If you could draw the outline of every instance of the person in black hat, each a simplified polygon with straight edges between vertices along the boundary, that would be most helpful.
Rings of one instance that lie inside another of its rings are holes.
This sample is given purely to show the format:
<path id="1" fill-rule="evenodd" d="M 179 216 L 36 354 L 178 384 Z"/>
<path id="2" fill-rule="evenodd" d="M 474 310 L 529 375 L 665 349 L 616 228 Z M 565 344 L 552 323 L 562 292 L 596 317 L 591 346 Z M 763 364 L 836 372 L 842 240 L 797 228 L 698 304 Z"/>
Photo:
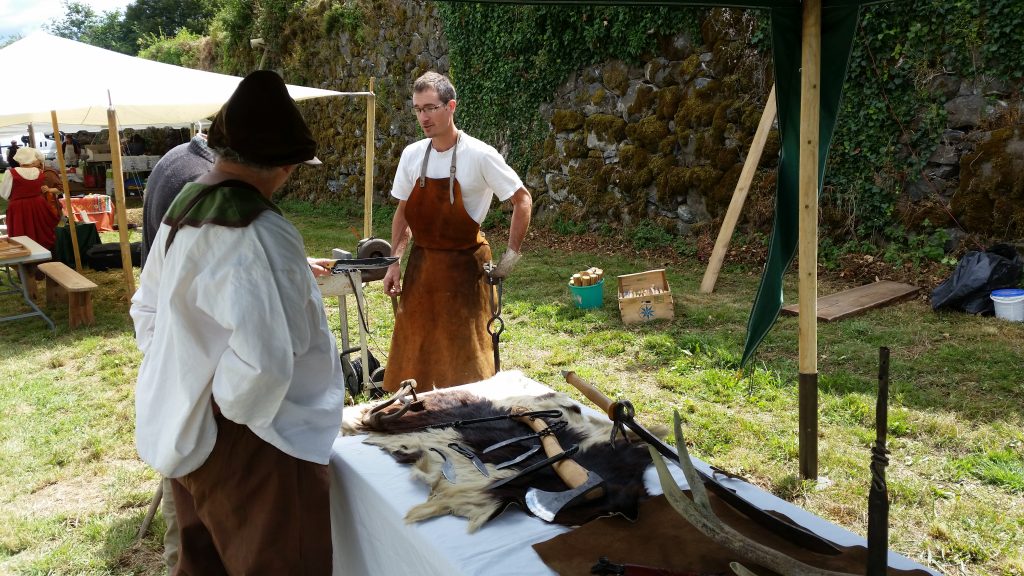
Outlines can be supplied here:
<path id="1" fill-rule="evenodd" d="M 302 239 L 271 199 L 300 164 L 318 164 L 315 141 L 279 75 L 262 70 L 245 77 L 214 119 L 207 142 L 217 156 L 212 170 L 184 188 L 170 206 L 157 233 L 131 307 L 139 348 L 144 352 L 136 389 L 136 443 L 141 459 L 172 480 L 180 539 L 177 574 L 265 573 L 272 574 L 330 574 L 332 557 L 327 462 L 340 425 L 344 394 L 339 356 L 317 286 L 305 259 Z"/>
<path id="2" fill-rule="evenodd" d="M 8 148 L 6 160 L 10 168 L 20 167 L 20 165 L 14 157 L 19 148 L 17 141 L 12 139 Z"/>

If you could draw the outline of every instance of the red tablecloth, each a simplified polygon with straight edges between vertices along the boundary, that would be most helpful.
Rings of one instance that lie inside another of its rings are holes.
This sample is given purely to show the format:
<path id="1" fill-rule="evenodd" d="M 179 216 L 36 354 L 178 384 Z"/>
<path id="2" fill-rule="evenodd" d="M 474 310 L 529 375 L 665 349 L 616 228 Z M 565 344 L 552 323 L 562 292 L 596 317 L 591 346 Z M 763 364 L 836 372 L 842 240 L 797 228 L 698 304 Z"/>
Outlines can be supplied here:
<path id="1" fill-rule="evenodd" d="M 95 222 L 98 232 L 107 232 L 113 230 L 113 219 L 112 204 L 109 196 L 97 194 L 93 194 L 71 199 L 72 209 L 74 212 L 76 222 Z"/>

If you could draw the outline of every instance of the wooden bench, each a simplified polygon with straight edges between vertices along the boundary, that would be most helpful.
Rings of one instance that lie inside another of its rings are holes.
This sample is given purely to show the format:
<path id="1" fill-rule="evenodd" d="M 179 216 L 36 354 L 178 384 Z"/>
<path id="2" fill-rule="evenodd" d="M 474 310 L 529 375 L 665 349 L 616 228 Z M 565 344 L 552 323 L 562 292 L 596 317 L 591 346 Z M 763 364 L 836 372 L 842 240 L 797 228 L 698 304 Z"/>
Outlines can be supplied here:
<path id="1" fill-rule="evenodd" d="M 58 289 L 62 289 L 68 294 L 69 308 L 69 319 L 70 329 L 82 324 L 92 324 L 94 320 L 91 291 L 97 288 L 96 284 L 61 262 L 47 262 L 39 264 L 38 268 L 46 277 L 46 302 L 48 307 L 58 299 Z"/>

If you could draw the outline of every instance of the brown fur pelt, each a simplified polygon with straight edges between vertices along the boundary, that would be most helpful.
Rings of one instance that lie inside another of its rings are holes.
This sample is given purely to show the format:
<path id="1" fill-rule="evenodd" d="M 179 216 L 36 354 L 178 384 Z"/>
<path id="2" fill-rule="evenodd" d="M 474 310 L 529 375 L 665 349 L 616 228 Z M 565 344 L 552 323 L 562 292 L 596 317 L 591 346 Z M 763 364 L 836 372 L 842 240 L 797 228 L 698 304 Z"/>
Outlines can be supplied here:
<path id="1" fill-rule="evenodd" d="M 568 423 L 556 436 L 563 449 L 579 444 L 579 451 L 572 459 L 605 481 L 605 495 L 594 500 L 566 507 L 555 516 L 554 522 L 571 526 L 581 525 L 596 517 L 617 514 L 636 519 L 639 500 L 649 497 L 643 485 L 643 474 L 651 460 L 645 444 L 618 440 L 614 446 L 609 442 L 611 423 L 607 420 L 585 415 L 570 398 L 560 393 L 515 397 L 492 401 L 459 391 L 421 395 L 425 410 L 408 412 L 399 418 L 385 424 L 386 430 L 357 429 L 352 431 L 369 433 L 366 443 L 384 448 L 399 462 L 413 465 L 413 476 L 431 487 L 427 502 L 411 509 L 405 517 L 409 523 L 449 513 L 469 519 L 468 531 L 473 532 L 513 503 L 526 510 L 525 495 L 529 487 L 554 492 L 568 489 L 550 466 L 496 489 L 487 488 L 495 480 L 509 476 L 547 457 L 542 449 L 513 468 L 495 470 L 494 466 L 514 458 L 540 441 L 535 439 L 520 442 L 483 454 L 485 448 L 503 440 L 532 433 L 525 424 L 509 419 L 455 427 L 431 427 L 444 423 L 507 414 L 516 406 L 532 411 L 559 409 L 562 417 L 545 420 L 550 425 L 560 418 Z M 484 477 L 467 458 L 448 448 L 449 442 L 457 442 L 475 452 L 485 464 L 491 477 Z M 431 447 L 442 451 L 455 467 L 456 484 L 449 483 L 441 474 L 442 459 Z"/>

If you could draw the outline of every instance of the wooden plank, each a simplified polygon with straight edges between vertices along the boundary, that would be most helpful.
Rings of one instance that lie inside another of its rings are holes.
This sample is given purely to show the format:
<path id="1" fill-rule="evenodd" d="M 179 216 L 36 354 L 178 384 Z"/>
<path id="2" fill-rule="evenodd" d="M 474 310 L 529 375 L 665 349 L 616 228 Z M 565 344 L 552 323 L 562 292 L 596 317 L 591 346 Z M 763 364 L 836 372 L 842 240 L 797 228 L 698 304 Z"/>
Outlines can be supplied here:
<path id="1" fill-rule="evenodd" d="M 848 317 L 871 309 L 880 307 L 910 298 L 920 292 L 920 287 L 892 281 L 878 281 L 817 299 L 817 320 L 832 321 Z M 795 316 L 799 314 L 799 304 L 793 304 L 783 308 L 782 313 L 786 315 Z"/>
<path id="2" fill-rule="evenodd" d="M 96 284 L 78 273 L 61 262 L 48 262 L 39 265 L 39 270 L 69 292 L 76 292 L 89 291 L 97 288 Z"/>

